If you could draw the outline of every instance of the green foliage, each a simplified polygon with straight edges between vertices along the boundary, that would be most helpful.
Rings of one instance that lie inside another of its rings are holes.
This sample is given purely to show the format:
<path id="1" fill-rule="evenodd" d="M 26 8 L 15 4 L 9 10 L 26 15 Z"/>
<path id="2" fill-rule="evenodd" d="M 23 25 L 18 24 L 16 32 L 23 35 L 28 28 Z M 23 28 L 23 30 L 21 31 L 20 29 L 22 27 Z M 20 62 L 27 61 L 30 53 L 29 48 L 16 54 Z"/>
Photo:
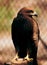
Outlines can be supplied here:
<path id="1" fill-rule="evenodd" d="M 35 10 L 38 14 L 39 16 L 41 12 L 41 9 L 38 7 L 36 7 Z"/>
<path id="2" fill-rule="evenodd" d="M 10 8 L 7 9 L 5 6 L 1 6 L 0 9 L 0 33 L 2 31 L 6 31 L 10 30 L 11 26 L 10 28 L 11 24 L 11 20 L 13 15 L 13 10 Z"/>

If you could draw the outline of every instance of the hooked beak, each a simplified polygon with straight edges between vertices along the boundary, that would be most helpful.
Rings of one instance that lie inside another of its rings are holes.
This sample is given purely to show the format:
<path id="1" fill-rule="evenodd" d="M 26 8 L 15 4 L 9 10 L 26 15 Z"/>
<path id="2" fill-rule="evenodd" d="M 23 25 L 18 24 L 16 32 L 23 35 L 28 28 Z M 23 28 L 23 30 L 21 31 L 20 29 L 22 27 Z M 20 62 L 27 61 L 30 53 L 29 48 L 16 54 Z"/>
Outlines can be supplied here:
<path id="1" fill-rule="evenodd" d="M 35 12 L 31 13 L 32 16 L 34 16 L 38 17 L 38 14 Z"/>

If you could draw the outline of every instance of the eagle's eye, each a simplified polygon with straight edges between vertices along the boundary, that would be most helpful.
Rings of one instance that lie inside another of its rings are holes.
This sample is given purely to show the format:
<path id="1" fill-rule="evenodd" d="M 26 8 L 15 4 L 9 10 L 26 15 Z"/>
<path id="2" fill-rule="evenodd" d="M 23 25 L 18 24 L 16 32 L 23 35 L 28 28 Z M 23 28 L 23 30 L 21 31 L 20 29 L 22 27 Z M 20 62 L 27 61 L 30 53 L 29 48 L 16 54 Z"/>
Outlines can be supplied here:
<path id="1" fill-rule="evenodd" d="M 31 10 L 27 10 L 26 13 L 33 13 L 35 11 Z"/>

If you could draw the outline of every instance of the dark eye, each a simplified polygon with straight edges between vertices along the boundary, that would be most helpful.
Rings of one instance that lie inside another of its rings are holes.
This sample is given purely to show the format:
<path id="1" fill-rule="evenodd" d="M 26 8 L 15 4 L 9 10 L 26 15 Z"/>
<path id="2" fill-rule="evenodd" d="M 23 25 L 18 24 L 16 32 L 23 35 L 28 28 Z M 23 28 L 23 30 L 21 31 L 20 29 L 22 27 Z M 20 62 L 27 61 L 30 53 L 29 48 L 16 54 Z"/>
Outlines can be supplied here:
<path id="1" fill-rule="evenodd" d="M 35 11 L 31 10 L 27 10 L 26 13 L 31 13 L 32 12 L 33 13 Z"/>

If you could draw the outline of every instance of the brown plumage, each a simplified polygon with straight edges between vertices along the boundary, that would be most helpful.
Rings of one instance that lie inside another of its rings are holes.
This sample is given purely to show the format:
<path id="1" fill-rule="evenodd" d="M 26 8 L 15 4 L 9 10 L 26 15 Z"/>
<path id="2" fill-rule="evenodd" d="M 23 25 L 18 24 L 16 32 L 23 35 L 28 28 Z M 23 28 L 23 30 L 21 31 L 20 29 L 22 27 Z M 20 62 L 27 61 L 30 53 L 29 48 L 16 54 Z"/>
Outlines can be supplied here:
<path id="1" fill-rule="evenodd" d="M 37 50 L 39 38 L 39 30 L 38 25 L 34 18 L 33 17 L 33 16 L 37 16 L 36 12 L 35 14 L 34 11 L 25 7 L 26 8 L 22 8 L 18 13 L 16 18 L 14 18 L 12 25 L 12 38 L 14 45 L 18 52 L 19 57 L 24 58 L 27 54 L 27 49 L 29 52 L 29 57 L 31 57 L 35 60 L 33 60 L 33 65 L 37 65 Z"/>

